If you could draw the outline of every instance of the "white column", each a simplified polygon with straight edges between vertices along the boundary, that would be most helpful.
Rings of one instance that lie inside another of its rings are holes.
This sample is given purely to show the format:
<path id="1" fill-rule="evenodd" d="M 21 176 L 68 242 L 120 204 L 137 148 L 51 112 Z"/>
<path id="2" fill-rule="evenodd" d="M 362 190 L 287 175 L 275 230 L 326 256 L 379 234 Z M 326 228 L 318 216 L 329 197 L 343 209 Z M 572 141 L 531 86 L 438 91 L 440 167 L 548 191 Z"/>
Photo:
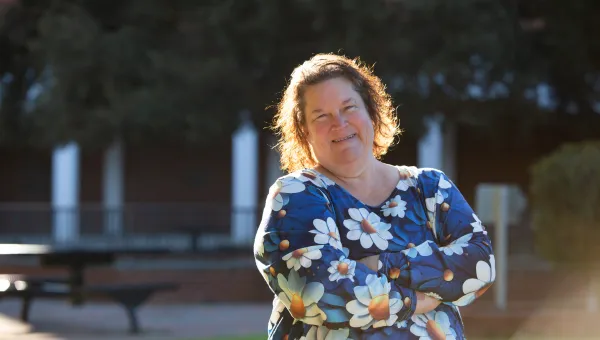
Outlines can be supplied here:
<path id="1" fill-rule="evenodd" d="M 234 133 L 232 139 L 232 214 L 231 219 L 232 223 L 231 227 L 232 241 L 238 244 L 251 244 L 257 227 L 256 223 L 258 168 L 258 134 L 255 128 L 249 119 L 247 113 L 243 113 L 243 118 L 241 126 Z"/>
<path id="2" fill-rule="evenodd" d="M 450 122 L 444 122 L 444 118 L 440 113 L 425 119 L 426 132 L 421 138 L 418 143 L 418 162 L 417 166 L 421 168 L 435 168 L 444 171 L 447 176 L 454 181 L 456 180 L 456 165 L 455 161 L 456 153 L 456 125 Z"/>
<path id="3" fill-rule="evenodd" d="M 76 142 L 71 142 L 65 145 L 58 146 L 53 150 L 52 165 L 52 200 L 51 204 L 53 209 L 53 237 L 55 242 L 62 243 L 66 243 L 76 241 L 79 236 L 79 148 Z"/>
<path id="4" fill-rule="evenodd" d="M 103 197 L 104 219 L 104 231 L 106 235 L 120 235 L 123 231 L 124 186 L 124 171 L 123 146 L 120 141 L 115 141 L 105 152 L 103 166 Z"/>
<path id="5" fill-rule="evenodd" d="M 496 277 L 494 286 L 494 298 L 497 309 L 505 310 L 507 305 L 507 277 L 508 247 L 509 199 L 509 187 L 506 185 L 498 185 L 494 187 L 493 205 L 494 209 L 494 250 L 496 262 Z"/>
<path id="6" fill-rule="evenodd" d="M 442 169 L 448 177 L 456 183 L 457 183 L 456 151 L 457 149 L 457 127 L 455 122 L 446 121 L 444 125 L 443 132 L 443 164 Z"/>
<path id="7" fill-rule="evenodd" d="M 284 175 L 284 172 L 281 170 L 280 155 L 276 148 L 274 148 L 277 142 L 276 138 L 274 136 L 270 136 L 269 141 L 267 147 L 266 173 L 265 184 L 266 188 L 265 192 L 268 192 L 269 188 L 273 185 L 278 178 Z"/>
<path id="8" fill-rule="evenodd" d="M 443 146 L 442 123 L 442 118 L 439 114 L 434 116 L 425 118 L 425 122 L 426 132 L 421 138 L 418 143 L 418 167 L 427 167 L 441 169 L 443 166 Z"/>

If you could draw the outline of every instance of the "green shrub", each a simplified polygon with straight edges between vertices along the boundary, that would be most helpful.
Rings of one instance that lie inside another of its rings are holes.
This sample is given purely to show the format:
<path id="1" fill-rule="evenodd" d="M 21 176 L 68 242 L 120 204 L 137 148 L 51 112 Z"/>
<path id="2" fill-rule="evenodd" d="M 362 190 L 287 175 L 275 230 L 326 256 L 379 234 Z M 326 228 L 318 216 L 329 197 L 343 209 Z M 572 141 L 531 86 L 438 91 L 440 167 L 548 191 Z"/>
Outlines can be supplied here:
<path id="1" fill-rule="evenodd" d="M 556 263 L 587 265 L 600 261 L 600 141 L 590 141 L 586 142 L 566 144 L 551 154 L 535 163 L 531 169 L 531 188 L 530 186 L 532 220 L 537 250 L 546 259 Z"/>

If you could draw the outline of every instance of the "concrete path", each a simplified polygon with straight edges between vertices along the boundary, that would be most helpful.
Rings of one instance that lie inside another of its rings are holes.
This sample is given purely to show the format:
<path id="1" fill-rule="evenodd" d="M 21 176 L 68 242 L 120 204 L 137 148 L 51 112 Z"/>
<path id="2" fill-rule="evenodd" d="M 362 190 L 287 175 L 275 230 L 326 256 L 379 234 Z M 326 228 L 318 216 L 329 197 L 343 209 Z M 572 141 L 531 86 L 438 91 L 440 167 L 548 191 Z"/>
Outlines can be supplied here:
<path id="1" fill-rule="evenodd" d="M 271 304 L 217 305 L 150 305 L 142 307 L 139 311 L 140 324 L 144 331 L 141 335 L 128 335 L 127 330 L 128 324 L 124 311 L 116 305 L 109 303 L 89 303 L 81 307 L 73 307 L 63 301 L 35 301 L 32 306 L 30 324 L 23 323 L 18 320 L 20 301 L 11 299 L 1 299 L 0 304 L 0 340 L 56 340 L 60 339 L 71 340 L 129 339 L 160 340 L 193 340 L 217 336 L 259 334 L 266 334 L 266 327 L 271 308 Z"/>

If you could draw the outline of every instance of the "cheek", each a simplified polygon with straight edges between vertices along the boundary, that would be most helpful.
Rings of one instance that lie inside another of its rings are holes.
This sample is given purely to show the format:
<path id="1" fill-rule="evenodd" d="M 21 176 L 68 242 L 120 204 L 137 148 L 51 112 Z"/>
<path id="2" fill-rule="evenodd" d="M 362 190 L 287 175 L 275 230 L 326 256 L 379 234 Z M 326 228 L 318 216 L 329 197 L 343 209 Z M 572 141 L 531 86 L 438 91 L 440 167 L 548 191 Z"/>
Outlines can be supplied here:
<path id="1" fill-rule="evenodd" d="M 307 141 L 312 145 L 323 143 L 324 139 L 326 139 L 326 134 L 327 128 L 323 125 L 325 124 L 314 124 L 308 128 Z"/>
<path id="2" fill-rule="evenodd" d="M 323 123 L 319 124 L 318 122 L 314 127 L 312 131 L 313 131 L 313 139 L 317 142 L 324 142 L 327 138 L 327 133 L 329 129 L 327 125 Z"/>
<path id="3" fill-rule="evenodd" d="M 375 135 L 374 130 L 375 128 L 372 122 L 369 119 L 368 127 L 369 133 L 372 139 L 373 137 L 374 139 L 374 133 Z"/>
<path id="4" fill-rule="evenodd" d="M 374 131 L 373 124 L 370 118 L 367 114 L 360 114 L 362 115 L 358 115 L 354 121 L 354 125 L 358 127 L 360 131 L 367 136 L 371 136 L 371 138 L 374 134 Z"/>

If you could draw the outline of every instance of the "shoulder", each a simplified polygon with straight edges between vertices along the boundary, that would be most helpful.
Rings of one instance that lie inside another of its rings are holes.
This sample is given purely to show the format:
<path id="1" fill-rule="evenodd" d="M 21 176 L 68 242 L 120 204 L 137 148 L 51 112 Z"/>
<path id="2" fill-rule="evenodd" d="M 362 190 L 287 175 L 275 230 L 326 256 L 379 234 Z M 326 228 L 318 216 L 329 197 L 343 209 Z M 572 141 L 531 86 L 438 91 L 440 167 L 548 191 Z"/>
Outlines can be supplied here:
<path id="1" fill-rule="evenodd" d="M 440 186 L 444 188 L 451 184 L 450 180 L 442 170 L 435 168 L 428 167 L 404 166 L 397 166 L 402 175 L 406 178 L 412 179 L 415 182 L 416 186 L 420 187 L 426 192 L 435 192 Z"/>
<path id="2" fill-rule="evenodd" d="M 439 169 L 428 167 L 424 167 L 420 168 L 415 166 L 397 165 L 399 166 L 395 166 L 399 171 L 404 178 L 410 177 L 419 180 L 427 180 L 431 178 L 439 178 L 445 175 L 443 171 Z"/>
<path id="3" fill-rule="evenodd" d="M 271 185 L 267 199 L 267 203 L 271 204 L 274 211 L 277 211 L 292 202 L 295 207 L 302 202 L 306 203 L 310 202 L 315 203 L 329 203 L 328 192 L 328 187 L 335 184 L 331 181 L 313 170 L 307 169 L 303 169 L 280 177 Z"/>
<path id="4" fill-rule="evenodd" d="M 305 176 L 299 171 L 278 178 L 273 184 L 266 199 L 263 211 L 263 217 L 261 221 L 261 225 L 264 230 L 292 230 L 301 229 L 312 225 L 315 219 L 323 219 L 323 216 L 334 216 L 334 212 L 329 194 L 317 178 L 313 179 L 310 175 Z"/>
<path id="5" fill-rule="evenodd" d="M 323 175 L 311 169 L 302 169 L 280 177 L 272 184 L 271 191 L 277 191 L 282 192 L 295 188 L 296 190 L 300 190 L 300 188 L 305 188 L 308 186 L 313 186 L 327 190 L 329 186 L 335 185 L 335 183 Z"/>

